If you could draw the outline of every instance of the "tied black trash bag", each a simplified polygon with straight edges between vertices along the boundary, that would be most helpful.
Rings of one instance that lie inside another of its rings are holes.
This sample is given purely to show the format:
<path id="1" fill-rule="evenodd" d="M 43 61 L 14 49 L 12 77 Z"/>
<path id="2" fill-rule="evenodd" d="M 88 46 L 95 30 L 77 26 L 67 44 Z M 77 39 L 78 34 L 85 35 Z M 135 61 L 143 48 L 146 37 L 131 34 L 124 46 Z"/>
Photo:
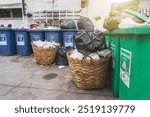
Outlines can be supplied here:
<path id="1" fill-rule="evenodd" d="M 55 61 L 56 65 L 65 65 L 63 66 L 68 65 L 67 54 L 68 50 L 69 51 L 73 49 L 70 47 L 66 48 L 59 48 L 56 54 L 56 58 Z"/>
<path id="2" fill-rule="evenodd" d="M 96 34 L 101 40 L 105 46 L 106 49 L 106 46 L 105 37 L 104 33 L 103 33 L 99 30 L 100 31 L 95 31 Z"/>
<path id="3" fill-rule="evenodd" d="M 77 25 L 79 29 L 93 30 L 94 30 L 94 26 L 92 22 L 88 17 L 80 16 L 79 21 L 78 19 Z"/>
<path id="4" fill-rule="evenodd" d="M 61 29 L 76 29 L 76 25 L 74 20 L 72 19 L 67 19 L 63 21 L 61 21 L 61 27 L 60 25 Z"/>
<path id="5" fill-rule="evenodd" d="M 99 51 L 104 50 L 102 49 L 106 49 L 105 38 L 105 37 L 102 33 L 98 32 L 90 32 L 80 31 L 82 32 L 78 32 L 75 36 L 75 42 L 77 50 L 85 55 Z"/>

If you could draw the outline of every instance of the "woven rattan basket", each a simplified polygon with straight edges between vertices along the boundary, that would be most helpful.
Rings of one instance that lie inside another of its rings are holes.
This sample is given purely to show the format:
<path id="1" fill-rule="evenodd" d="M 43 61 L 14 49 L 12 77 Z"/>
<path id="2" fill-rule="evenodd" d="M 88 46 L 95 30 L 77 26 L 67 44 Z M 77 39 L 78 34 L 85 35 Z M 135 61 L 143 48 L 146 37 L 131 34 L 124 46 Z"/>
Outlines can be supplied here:
<path id="1" fill-rule="evenodd" d="M 36 46 L 33 44 L 32 43 L 33 53 L 34 55 L 37 63 L 43 65 L 48 65 L 53 63 L 54 62 L 57 50 L 58 47 L 54 48 L 40 48 Z"/>
<path id="2" fill-rule="evenodd" d="M 69 53 L 68 52 L 67 57 L 69 62 L 69 66 L 73 76 L 73 80 L 78 88 L 83 89 L 98 89 L 103 88 L 105 87 L 106 79 L 108 71 L 108 64 L 111 62 L 109 62 L 111 57 L 106 58 L 102 58 L 98 60 L 90 59 L 92 60 L 82 59 L 84 60 L 75 59 L 71 58 Z"/>

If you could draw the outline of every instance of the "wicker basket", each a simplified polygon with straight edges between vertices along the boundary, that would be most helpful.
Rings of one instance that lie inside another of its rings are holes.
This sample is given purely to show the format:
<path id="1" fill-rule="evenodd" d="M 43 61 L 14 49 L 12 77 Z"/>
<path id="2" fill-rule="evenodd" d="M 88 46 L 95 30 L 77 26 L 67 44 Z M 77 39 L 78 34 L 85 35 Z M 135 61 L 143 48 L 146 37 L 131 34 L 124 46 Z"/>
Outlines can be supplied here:
<path id="1" fill-rule="evenodd" d="M 98 60 L 93 60 L 95 59 L 88 60 L 84 58 L 83 60 L 75 59 L 71 58 L 69 53 L 68 52 L 67 57 L 69 62 L 69 66 L 73 76 L 73 80 L 78 88 L 83 89 L 98 89 L 103 88 L 105 87 L 106 79 L 108 71 L 108 65 L 111 57 L 109 58 L 102 58 Z"/>
<path id="2" fill-rule="evenodd" d="M 37 63 L 43 65 L 48 65 L 53 63 L 55 59 L 56 54 L 58 47 L 54 48 L 40 48 L 36 46 L 33 44 L 32 43 L 33 53 L 34 55 Z"/>

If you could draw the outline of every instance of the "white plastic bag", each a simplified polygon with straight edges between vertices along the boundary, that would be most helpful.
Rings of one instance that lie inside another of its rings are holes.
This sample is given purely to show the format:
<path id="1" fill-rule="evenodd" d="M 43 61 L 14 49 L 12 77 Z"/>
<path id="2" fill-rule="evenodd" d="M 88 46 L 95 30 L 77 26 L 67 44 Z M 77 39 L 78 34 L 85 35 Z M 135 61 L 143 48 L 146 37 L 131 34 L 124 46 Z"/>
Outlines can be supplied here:
<path id="1" fill-rule="evenodd" d="M 89 55 L 90 57 L 85 58 L 88 60 L 90 60 L 91 58 L 95 60 L 99 60 L 101 58 L 98 56 L 98 54 L 95 53 L 93 53 Z M 90 57 L 92 57 L 90 58 Z"/>
<path id="2" fill-rule="evenodd" d="M 125 28 L 134 27 L 140 24 L 138 24 L 138 23 L 134 21 L 130 18 L 125 18 L 127 19 L 122 19 L 120 25 L 119 23 L 119 28 Z"/>
<path id="3" fill-rule="evenodd" d="M 84 56 L 84 55 L 77 51 L 79 50 L 75 49 L 72 53 L 71 56 L 73 59 L 77 59 L 82 60 Z"/>
<path id="4" fill-rule="evenodd" d="M 60 45 L 54 42 L 52 42 L 44 41 L 44 42 L 40 40 L 38 41 L 33 41 L 33 44 L 38 47 L 41 48 L 55 48 L 55 47 Z"/>

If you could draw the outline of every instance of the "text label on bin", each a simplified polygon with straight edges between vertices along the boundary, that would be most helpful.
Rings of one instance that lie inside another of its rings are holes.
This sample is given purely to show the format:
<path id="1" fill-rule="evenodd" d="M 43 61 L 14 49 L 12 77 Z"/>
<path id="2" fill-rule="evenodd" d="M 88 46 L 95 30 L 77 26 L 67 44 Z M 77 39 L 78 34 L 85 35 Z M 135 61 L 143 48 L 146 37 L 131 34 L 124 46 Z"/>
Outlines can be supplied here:
<path id="1" fill-rule="evenodd" d="M 32 35 L 31 37 L 33 41 L 39 41 L 40 39 L 40 35 Z"/>
<path id="2" fill-rule="evenodd" d="M 24 35 L 22 34 L 18 34 L 16 35 L 17 41 L 17 45 L 24 46 L 25 44 L 24 39 Z"/>
<path id="3" fill-rule="evenodd" d="M 7 45 L 7 35 L 5 34 L 0 34 L 0 45 Z"/>
<path id="4" fill-rule="evenodd" d="M 67 46 L 73 47 L 73 35 L 66 35 L 65 38 L 65 47 L 69 47 Z"/>
<path id="5" fill-rule="evenodd" d="M 54 34 L 50 34 L 48 35 L 47 36 L 47 41 L 52 42 L 56 42 L 56 35 Z"/>

